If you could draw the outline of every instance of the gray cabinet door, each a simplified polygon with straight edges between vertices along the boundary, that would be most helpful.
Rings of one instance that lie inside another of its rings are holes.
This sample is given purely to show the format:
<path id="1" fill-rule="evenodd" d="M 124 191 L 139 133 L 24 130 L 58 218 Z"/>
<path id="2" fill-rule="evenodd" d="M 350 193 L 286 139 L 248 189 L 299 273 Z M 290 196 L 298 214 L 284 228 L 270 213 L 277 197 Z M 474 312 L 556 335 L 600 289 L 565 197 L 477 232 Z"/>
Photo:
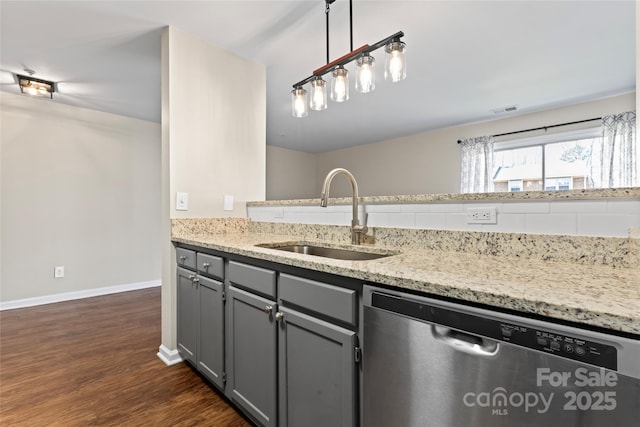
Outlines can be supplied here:
<path id="1" fill-rule="evenodd" d="M 262 426 L 276 427 L 277 390 L 276 375 L 277 364 L 276 353 L 277 332 L 274 319 L 275 302 L 230 286 L 227 301 L 228 318 L 227 333 L 227 392 L 230 399 L 240 406 Z"/>
<path id="2" fill-rule="evenodd" d="M 178 317 L 177 328 L 178 349 L 181 357 L 196 366 L 197 330 L 197 292 L 196 285 L 192 279 L 196 275 L 192 271 L 179 267 L 177 269 L 177 313 Z"/>
<path id="3" fill-rule="evenodd" d="M 198 291 L 198 310 L 199 320 L 197 362 L 197 369 L 213 383 L 221 389 L 224 389 L 224 381 L 223 377 L 224 367 L 224 318 L 223 295 L 223 283 L 214 280 L 199 276 Z"/>
<path id="4" fill-rule="evenodd" d="M 283 315 L 279 328 L 279 427 L 324 427 L 355 426 L 357 421 L 356 368 L 354 354 L 356 343 L 356 336 L 354 332 L 298 312 L 281 307 L 279 310 Z"/>

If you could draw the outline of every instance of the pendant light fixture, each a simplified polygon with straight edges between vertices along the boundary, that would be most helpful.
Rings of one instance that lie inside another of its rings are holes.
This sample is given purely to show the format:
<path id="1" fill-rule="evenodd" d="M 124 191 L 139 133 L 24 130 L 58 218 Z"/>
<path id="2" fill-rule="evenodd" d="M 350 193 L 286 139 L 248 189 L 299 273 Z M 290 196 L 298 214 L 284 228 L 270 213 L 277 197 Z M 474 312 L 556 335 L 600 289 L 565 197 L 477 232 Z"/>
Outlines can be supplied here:
<path id="1" fill-rule="evenodd" d="M 291 92 L 292 112 L 293 117 L 304 117 L 308 116 L 307 103 L 307 92 L 303 86 L 309 82 L 311 86 L 311 95 L 309 101 L 309 109 L 317 111 L 327 109 L 327 88 L 326 81 L 321 77 L 328 73 L 332 74 L 330 97 L 333 102 L 346 102 L 349 98 L 349 71 L 344 67 L 355 60 L 357 66 L 355 80 L 355 90 L 360 93 L 369 93 L 375 89 L 375 59 L 370 53 L 384 46 L 386 54 L 384 75 L 386 80 L 397 82 L 406 79 L 405 43 L 400 40 L 405 34 L 400 31 L 378 42 L 371 45 L 366 44 L 357 49 L 353 50 L 352 0 L 349 0 L 350 38 L 350 52 L 331 62 L 329 58 L 329 19 L 330 5 L 337 0 L 324 0 L 326 5 L 325 9 L 326 21 L 326 65 L 314 70 L 312 75 L 294 84 Z"/>
<path id="2" fill-rule="evenodd" d="M 399 41 L 395 41 L 385 46 L 386 57 L 385 60 L 385 79 L 393 82 L 397 82 L 406 79 L 405 43 Z"/>
<path id="3" fill-rule="evenodd" d="M 375 77 L 374 68 L 375 60 L 368 52 L 359 57 L 356 62 L 357 68 L 355 87 L 356 91 L 362 93 L 369 93 L 375 89 Z"/>
<path id="4" fill-rule="evenodd" d="M 326 81 L 319 76 L 312 80 L 311 84 L 310 109 L 316 111 L 323 110 L 327 108 L 327 90 Z"/>
<path id="5" fill-rule="evenodd" d="M 307 91 L 300 86 L 293 89 L 291 93 L 292 109 L 292 115 L 299 118 L 308 116 L 307 103 Z"/>
<path id="6" fill-rule="evenodd" d="M 343 102 L 349 99 L 349 86 L 348 71 L 342 66 L 338 66 L 332 71 L 333 79 L 331 83 L 331 100 L 335 102 Z"/>
<path id="7" fill-rule="evenodd" d="M 23 69 L 29 76 L 16 74 L 20 88 L 21 93 L 33 96 L 36 96 L 40 97 L 45 96 L 51 99 L 53 98 L 53 93 L 55 90 L 55 83 L 51 81 L 41 79 L 32 77 L 35 71 L 27 68 Z"/>

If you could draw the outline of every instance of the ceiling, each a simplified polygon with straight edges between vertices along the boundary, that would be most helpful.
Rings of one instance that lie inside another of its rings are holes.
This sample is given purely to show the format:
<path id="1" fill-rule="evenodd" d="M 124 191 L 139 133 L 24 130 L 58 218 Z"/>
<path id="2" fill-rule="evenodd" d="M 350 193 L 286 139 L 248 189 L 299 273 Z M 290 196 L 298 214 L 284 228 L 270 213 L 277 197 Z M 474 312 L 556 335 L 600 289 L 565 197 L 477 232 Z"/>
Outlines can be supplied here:
<path id="1" fill-rule="evenodd" d="M 635 1 L 538 0 L 526 1 L 397 1 L 353 1 L 354 47 L 378 41 L 402 29 L 407 47 L 407 79 L 396 84 L 382 80 L 383 49 L 373 52 L 377 62 L 376 91 L 363 95 L 351 88 L 351 100 L 341 104 L 329 103 L 329 108 L 300 119 L 291 117 L 290 94 L 291 86 L 325 63 L 325 0 L 293 1 L 264 0 L 200 1 L 0 1 L 1 30 L 0 61 L 1 91 L 20 93 L 13 74 L 31 68 L 37 77 L 58 82 L 53 101 L 151 121 L 160 122 L 160 38 L 163 26 L 170 25 L 251 60 L 267 65 L 267 144 L 310 152 L 320 152 L 389 139 L 435 129 L 548 109 L 635 90 Z M 339 0 L 331 5 L 331 60 L 349 52 L 348 0 Z M 517 104 L 518 111 L 497 115 L 491 111 Z"/>

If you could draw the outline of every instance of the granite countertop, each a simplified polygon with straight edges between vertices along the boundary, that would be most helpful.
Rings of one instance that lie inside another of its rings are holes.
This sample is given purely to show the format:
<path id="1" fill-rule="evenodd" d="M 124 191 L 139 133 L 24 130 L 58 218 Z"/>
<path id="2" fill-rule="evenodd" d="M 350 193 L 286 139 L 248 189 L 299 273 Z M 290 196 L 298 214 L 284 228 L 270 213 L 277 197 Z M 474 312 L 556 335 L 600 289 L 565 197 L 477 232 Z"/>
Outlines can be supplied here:
<path id="1" fill-rule="evenodd" d="M 640 272 L 638 268 L 629 268 L 547 261 L 515 257 L 504 257 L 457 252 L 439 251 L 417 248 L 403 248 L 358 246 L 361 250 L 370 251 L 387 250 L 396 255 L 368 261 L 347 261 L 286 252 L 254 245 L 304 241 L 337 247 L 349 247 L 342 244 L 327 244 L 314 239 L 289 235 L 258 233 L 244 230 L 222 233 L 205 233 L 184 229 L 172 236 L 173 241 L 332 274 L 479 303 L 581 323 L 634 334 L 640 334 Z"/>
<path id="2" fill-rule="evenodd" d="M 542 191 L 502 192 L 480 193 L 462 193 L 382 196 L 374 196 L 360 197 L 358 202 L 366 204 L 398 204 L 451 202 L 527 201 L 554 200 L 587 200 L 625 198 L 640 198 L 640 187 L 628 187 L 624 188 Z M 247 206 L 289 206 L 320 205 L 320 199 L 312 199 L 272 200 L 247 202 Z M 351 204 L 353 200 L 349 197 L 333 198 L 329 201 L 332 205 L 339 204 Z"/>

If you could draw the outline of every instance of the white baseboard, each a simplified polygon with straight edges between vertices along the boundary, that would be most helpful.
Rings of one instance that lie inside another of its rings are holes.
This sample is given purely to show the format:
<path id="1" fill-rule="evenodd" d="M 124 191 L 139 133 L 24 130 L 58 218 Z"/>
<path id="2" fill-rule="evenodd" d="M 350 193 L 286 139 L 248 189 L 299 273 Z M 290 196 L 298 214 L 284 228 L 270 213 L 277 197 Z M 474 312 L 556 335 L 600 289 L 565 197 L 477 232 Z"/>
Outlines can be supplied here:
<path id="1" fill-rule="evenodd" d="M 10 301 L 0 302 L 0 311 L 41 305 L 53 303 L 80 299 L 103 295 L 143 289 L 154 287 L 161 286 L 161 280 L 152 280 L 154 281 L 140 282 L 108 287 L 98 288 L 72 292 L 49 295 L 38 297 Z"/>
<path id="2" fill-rule="evenodd" d="M 163 344 L 159 346 L 159 351 L 157 355 L 165 364 L 169 366 L 174 365 L 183 361 L 177 349 L 173 350 L 170 349 Z"/>

